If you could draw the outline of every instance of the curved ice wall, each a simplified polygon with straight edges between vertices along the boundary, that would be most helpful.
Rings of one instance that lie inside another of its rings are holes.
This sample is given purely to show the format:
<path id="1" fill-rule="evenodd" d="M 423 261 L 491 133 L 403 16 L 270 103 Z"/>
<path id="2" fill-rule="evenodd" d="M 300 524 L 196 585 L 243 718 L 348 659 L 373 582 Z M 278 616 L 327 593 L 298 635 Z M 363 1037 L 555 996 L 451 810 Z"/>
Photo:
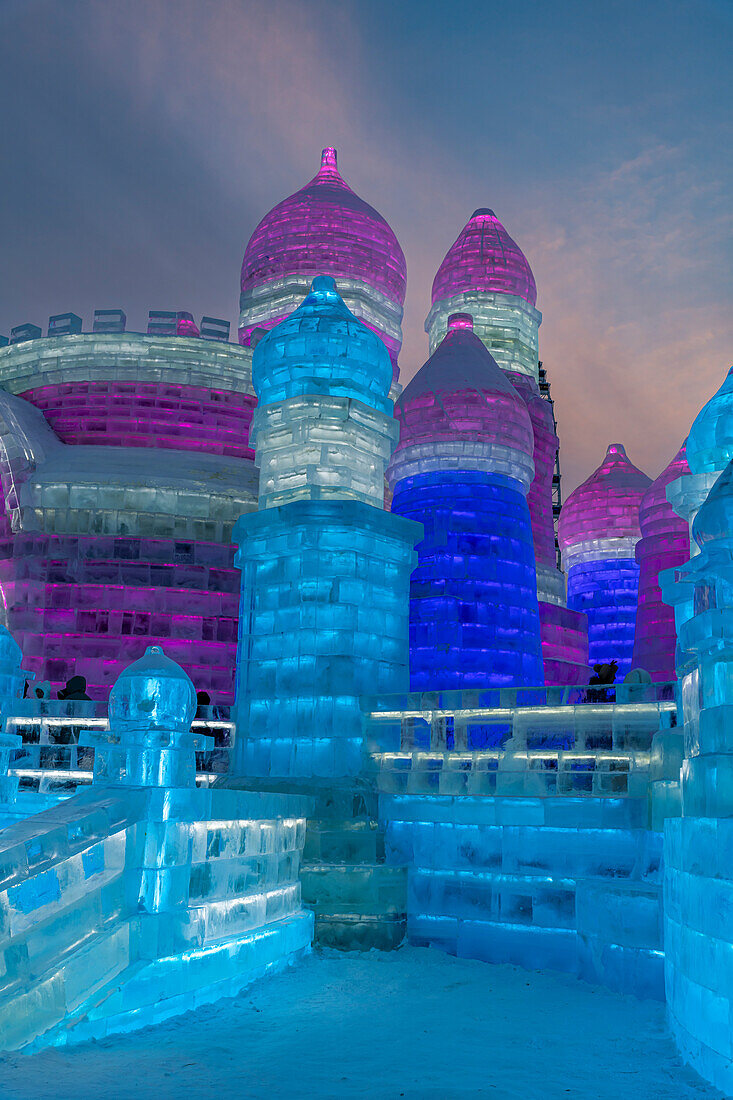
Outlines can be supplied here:
<path id="1" fill-rule="evenodd" d="M 260 222 L 248 242 L 242 263 L 239 336 L 241 344 L 249 344 L 253 330 L 259 327 L 270 329 L 292 313 L 308 292 L 312 278 L 319 275 L 332 275 L 346 304 L 361 321 L 379 335 L 388 350 L 395 380 L 398 374 L 397 359 L 402 341 L 401 325 L 406 287 L 406 267 L 404 254 L 390 226 L 378 212 L 354 193 L 338 172 L 336 150 L 328 146 L 322 153 L 320 170 L 308 184 L 276 205 Z"/>
<path id="2" fill-rule="evenodd" d="M 393 491 L 392 512 L 423 523 L 425 536 L 418 546 L 418 565 L 412 577 L 410 592 L 410 678 L 412 690 L 454 689 L 485 686 L 542 684 L 543 676 L 534 551 L 527 496 L 534 472 L 532 427 L 528 409 L 473 331 L 471 315 L 452 314 L 446 337 L 402 393 L 394 412 L 400 424 L 400 440 L 387 473 Z"/>
<path id="3" fill-rule="evenodd" d="M 0 349 L 0 475 L 3 505 L 0 520 L 0 581 L 6 618 L 38 679 L 60 686 L 73 675 L 85 675 L 91 697 L 104 699 L 120 671 L 154 642 L 162 642 L 200 688 L 208 691 L 215 702 L 233 703 L 239 581 L 230 534 L 238 516 L 257 507 L 257 478 L 248 437 L 255 401 L 251 383 L 251 353 L 238 345 L 191 335 L 195 324 L 165 335 L 97 331 L 26 340 Z"/>
<path id="4" fill-rule="evenodd" d="M 634 667 L 643 668 L 657 681 L 675 680 L 676 632 L 673 609 L 663 601 L 659 580 L 659 571 L 681 565 L 689 558 L 690 548 L 688 524 L 676 514 L 667 500 L 666 490 L 669 484 L 689 474 L 684 444 L 642 497 L 639 513 L 641 537 L 636 546 L 635 556 L 639 569 L 639 591 L 632 663 Z"/>
<path id="5" fill-rule="evenodd" d="M 570 494 L 560 514 L 559 535 L 563 564 L 568 577 L 568 607 L 588 615 L 589 659 L 591 664 L 618 661 L 620 680 L 631 669 L 640 570 L 634 554 L 640 537 L 639 510 L 642 496 L 650 484 L 650 479 L 630 462 L 622 444 L 610 444 L 603 462 L 591 476 Z"/>

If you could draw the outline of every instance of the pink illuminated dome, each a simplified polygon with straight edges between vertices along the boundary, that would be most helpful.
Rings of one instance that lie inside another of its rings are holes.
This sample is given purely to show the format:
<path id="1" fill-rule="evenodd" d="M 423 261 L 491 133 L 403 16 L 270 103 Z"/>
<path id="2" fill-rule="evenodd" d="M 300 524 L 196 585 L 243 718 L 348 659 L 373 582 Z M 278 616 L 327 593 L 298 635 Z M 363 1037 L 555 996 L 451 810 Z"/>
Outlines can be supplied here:
<path id="1" fill-rule="evenodd" d="M 395 405 L 395 415 L 400 423 L 400 440 L 394 455 L 410 446 L 462 439 L 507 447 L 531 457 L 533 452 L 533 431 L 526 405 L 479 338 L 474 334 L 472 318 L 467 314 L 454 314 L 448 320 L 448 331 L 442 342 L 406 387 Z"/>
<path id="2" fill-rule="evenodd" d="M 573 491 L 563 505 L 559 521 L 559 541 L 562 548 L 599 539 L 636 538 L 640 537 L 639 510 L 642 497 L 652 482 L 650 478 L 629 461 L 623 444 L 611 443 L 603 461 L 590 477 Z"/>
<path id="3" fill-rule="evenodd" d="M 320 170 L 310 182 L 274 207 L 257 226 L 246 247 L 241 274 L 242 302 L 249 302 L 253 295 L 265 296 L 269 285 L 300 274 L 309 282 L 319 274 L 335 277 L 340 292 L 344 294 L 343 280 L 351 280 L 373 289 L 397 307 L 400 320 L 406 292 L 406 265 L 404 255 L 395 235 L 385 219 L 349 187 L 338 172 L 336 150 L 328 146 L 322 153 Z M 271 318 L 263 318 L 258 323 L 270 327 Z M 246 332 L 239 337 L 245 342 Z"/>
<path id="4" fill-rule="evenodd" d="M 434 279 L 432 290 L 432 303 L 466 291 L 495 292 L 521 297 L 534 307 L 537 299 L 536 283 L 527 259 L 491 209 L 476 210 L 446 255 Z"/>

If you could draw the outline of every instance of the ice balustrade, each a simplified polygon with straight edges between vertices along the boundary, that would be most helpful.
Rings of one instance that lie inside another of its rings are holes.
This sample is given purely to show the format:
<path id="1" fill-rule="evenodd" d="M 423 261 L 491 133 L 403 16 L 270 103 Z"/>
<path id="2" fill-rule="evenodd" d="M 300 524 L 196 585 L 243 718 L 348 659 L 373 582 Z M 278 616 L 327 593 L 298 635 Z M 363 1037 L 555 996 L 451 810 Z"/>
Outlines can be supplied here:
<path id="1" fill-rule="evenodd" d="M 365 743 L 381 789 L 393 793 L 437 793 L 451 795 L 519 795 L 523 796 L 582 795 L 647 797 L 653 737 L 677 727 L 677 706 L 673 682 L 600 688 L 588 687 L 506 688 L 480 691 L 412 693 L 400 696 L 368 696 L 361 700 L 365 718 Z"/>
<path id="2" fill-rule="evenodd" d="M 170 311 L 150 310 L 147 328 L 147 335 L 186 336 L 228 342 L 231 323 L 225 320 L 204 315 L 199 326 L 195 322 L 191 313 L 187 311 Z M 95 309 L 92 330 L 95 334 L 106 333 L 120 334 L 126 332 L 127 318 L 122 309 Z M 71 312 L 49 316 L 47 337 L 78 335 L 83 333 L 83 318 Z M 12 328 L 10 343 L 16 344 L 30 340 L 36 340 L 44 336 L 39 326 L 27 323 Z"/>
<path id="3" fill-rule="evenodd" d="M 186 674 L 156 647 L 151 648 L 119 678 L 110 696 L 110 728 L 90 731 L 85 739 L 96 746 L 94 784 L 61 804 L 8 827 L 0 835 L 0 955 L 4 961 L 0 983 L 0 1049 L 24 1049 L 96 1039 L 115 1031 L 144 1026 L 239 991 L 256 977 L 301 955 L 311 944 L 314 917 L 301 908 L 298 872 L 310 802 L 298 796 L 196 788 L 193 752 L 211 739 L 190 729 L 196 706 L 194 687 Z"/>

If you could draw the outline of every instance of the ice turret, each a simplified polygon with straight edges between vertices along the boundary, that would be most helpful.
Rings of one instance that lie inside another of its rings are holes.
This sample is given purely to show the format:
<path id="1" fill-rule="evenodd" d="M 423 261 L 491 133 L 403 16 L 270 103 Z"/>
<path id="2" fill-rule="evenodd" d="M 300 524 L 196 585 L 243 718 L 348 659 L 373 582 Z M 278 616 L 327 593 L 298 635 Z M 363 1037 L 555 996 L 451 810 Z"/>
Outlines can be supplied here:
<path id="1" fill-rule="evenodd" d="M 300 308 L 256 344 L 252 373 L 259 401 L 251 431 L 261 472 L 259 513 L 243 517 L 234 530 L 242 576 L 238 665 L 238 769 L 249 775 L 348 775 L 360 771 L 362 730 L 359 697 L 367 693 L 407 689 L 409 579 L 415 560 L 413 548 L 420 534 L 419 526 L 382 510 L 384 473 L 399 430 L 387 395 L 391 380 L 387 353 L 377 337 L 347 310 L 331 277 L 318 276 Z"/>
<path id="2" fill-rule="evenodd" d="M 589 630 L 589 659 L 591 664 L 618 661 L 620 679 L 631 667 L 638 592 L 639 567 L 635 559 L 635 549 L 640 537 L 639 510 L 642 496 L 651 483 L 647 476 L 630 462 L 622 444 L 610 444 L 606 456 L 596 471 L 569 496 L 562 509 L 559 526 L 559 535 L 564 568 L 568 576 L 568 607 L 588 614 Z"/>
<path id="3" fill-rule="evenodd" d="M 666 490 L 669 484 L 689 473 L 684 443 L 679 451 L 647 490 L 642 498 L 639 513 L 641 538 L 636 547 L 636 560 L 639 567 L 639 593 L 632 665 L 647 670 L 655 681 L 675 680 L 675 662 L 676 632 L 673 609 L 663 601 L 658 577 L 660 571 L 680 565 L 688 559 L 690 550 L 688 524 L 676 514 L 667 500 Z"/>
<path id="4" fill-rule="evenodd" d="M 459 314 L 450 317 L 448 334 L 401 395 L 395 408 L 402 434 L 387 475 L 394 492 L 392 512 L 424 523 L 425 537 L 418 547 L 418 566 L 412 577 L 410 607 L 411 651 L 411 685 L 413 690 L 444 689 L 510 684 L 541 684 L 543 679 L 534 553 L 526 496 L 533 476 L 533 432 L 526 405 L 473 331 L 471 315 Z"/>
<path id="5" fill-rule="evenodd" d="M 537 288 L 529 263 L 520 248 L 507 232 L 492 210 L 478 209 L 472 216 L 446 255 L 435 277 L 432 290 L 432 306 L 424 326 L 429 335 L 431 352 L 435 349 L 446 334 L 448 318 L 453 312 L 464 310 L 472 314 L 475 332 L 485 344 L 501 368 L 527 374 L 538 380 L 538 330 L 542 316 L 536 308 Z"/>
<path id="6" fill-rule="evenodd" d="M 245 250 L 241 279 L 240 343 L 248 344 L 256 327 L 272 328 L 290 314 L 301 301 L 315 275 L 326 274 L 336 279 L 339 292 L 356 315 L 383 340 L 389 352 L 395 378 L 397 374 L 397 358 L 402 342 L 401 324 L 406 286 L 405 258 L 396 237 L 384 218 L 350 189 L 338 172 L 335 148 L 323 149 L 320 170 L 308 184 L 276 205 L 258 224 Z"/>

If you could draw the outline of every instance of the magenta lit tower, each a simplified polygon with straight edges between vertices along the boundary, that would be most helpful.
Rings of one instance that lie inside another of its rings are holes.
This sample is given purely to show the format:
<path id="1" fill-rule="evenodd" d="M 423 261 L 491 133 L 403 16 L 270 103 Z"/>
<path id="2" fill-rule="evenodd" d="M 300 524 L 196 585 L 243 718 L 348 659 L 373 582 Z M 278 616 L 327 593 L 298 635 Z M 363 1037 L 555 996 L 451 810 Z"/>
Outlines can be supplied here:
<path id="1" fill-rule="evenodd" d="M 253 330 L 260 328 L 270 329 L 292 313 L 308 293 L 314 276 L 329 275 L 335 279 L 339 293 L 350 310 L 382 339 L 390 355 L 395 381 L 398 373 L 397 360 L 402 341 L 401 326 L 406 287 L 406 266 L 403 251 L 385 218 L 353 192 L 338 172 L 336 150 L 330 147 L 322 150 L 320 170 L 308 184 L 276 205 L 258 224 L 247 245 L 242 263 L 239 338 L 241 344 L 249 346 Z"/>
<path id="2" fill-rule="evenodd" d="M 639 566 L 639 594 L 633 653 L 633 665 L 649 672 L 655 681 L 667 681 L 676 679 L 675 666 L 676 631 L 673 608 L 663 601 L 658 576 L 660 571 L 685 564 L 691 556 L 688 523 L 676 515 L 667 500 L 666 489 L 669 484 L 690 473 L 683 444 L 679 451 L 642 497 L 639 515 L 641 538 L 636 547 L 636 560 Z"/>
<path id="3" fill-rule="evenodd" d="M 587 676 L 587 625 L 584 617 L 566 607 L 565 578 L 557 566 L 553 506 L 553 481 L 559 444 L 551 403 L 541 395 L 538 383 L 538 332 L 542 317 L 536 307 L 537 291 L 534 275 L 524 254 L 491 209 L 476 210 L 446 255 L 433 281 L 431 309 L 425 324 L 433 351 L 447 331 L 448 316 L 457 310 L 467 310 L 474 318 L 474 330 L 525 402 L 533 426 L 535 475 L 528 496 L 534 547 L 546 682 L 550 684 L 583 682 Z"/>
<path id="4" fill-rule="evenodd" d="M 618 661 L 620 680 L 631 669 L 639 580 L 639 566 L 636 560 L 636 546 L 640 538 L 639 511 L 642 498 L 651 483 L 647 476 L 630 462 L 622 444 L 611 444 L 603 461 L 596 471 L 569 496 L 560 514 L 559 533 L 563 564 L 568 577 L 568 605 L 588 615 L 589 659 L 591 664 Z"/>

